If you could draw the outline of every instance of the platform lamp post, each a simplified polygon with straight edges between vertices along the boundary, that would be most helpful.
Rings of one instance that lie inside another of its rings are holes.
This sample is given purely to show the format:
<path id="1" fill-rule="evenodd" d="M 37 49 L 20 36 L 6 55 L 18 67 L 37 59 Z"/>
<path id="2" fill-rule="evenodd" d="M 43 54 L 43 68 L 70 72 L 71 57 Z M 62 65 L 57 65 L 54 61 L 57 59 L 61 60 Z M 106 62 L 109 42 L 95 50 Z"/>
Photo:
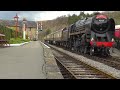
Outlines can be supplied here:
<path id="1" fill-rule="evenodd" d="M 16 28 L 15 32 L 15 36 L 17 39 L 18 31 L 18 18 L 19 18 L 16 12 L 16 16 L 14 18 Z"/>
<path id="2" fill-rule="evenodd" d="M 31 31 L 32 27 L 28 27 L 30 28 L 30 40 L 32 40 L 32 29 Z"/>
<path id="3" fill-rule="evenodd" d="M 23 19 L 23 39 L 26 39 L 26 23 L 27 21 L 24 17 Z"/>
<path id="4" fill-rule="evenodd" d="M 36 34 L 36 39 L 38 40 L 39 28 L 40 25 L 38 21 L 37 23 L 37 27 Z"/>

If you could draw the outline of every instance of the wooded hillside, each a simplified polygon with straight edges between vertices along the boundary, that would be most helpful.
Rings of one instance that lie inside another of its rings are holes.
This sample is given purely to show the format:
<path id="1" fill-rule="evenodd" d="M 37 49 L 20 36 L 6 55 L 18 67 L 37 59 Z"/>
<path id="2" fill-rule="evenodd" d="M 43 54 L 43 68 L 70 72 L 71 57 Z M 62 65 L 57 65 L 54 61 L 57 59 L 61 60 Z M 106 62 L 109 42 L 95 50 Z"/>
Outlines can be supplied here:
<path id="1" fill-rule="evenodd" d="M 45 35 L 49 35 L 48 34 L 53 32 L 64 28 L 69 26 L 69 25 L 74 23 L 80 19 L 82 19 L 86 17 L 90 17 L 93 15 L 91 14 L 86 14 L 83 12 L 81 12 L 78 16 L 74 14 L 71 16 L 72 15 L 57 17 L 56 19 L 52 20 L 42 21 L 43 27 L 43 31 L 41 31 L 39 35 L 40 37 L 44 37 Z"/>
<path id="2" fill-rule="evenodd" d="M 66 16 L 62 16 L 57 18 L 53 20 L 43 21 L 43 31 L 41 31 L 40 36 L 43 37 L 48 34 L 53 32 L 57 30 L 59 30 L 70 25 L 71 24 L 72 24 L 81 19 L 84 19 L 86 17 L 90 17 L 94 15 L 94 14 L 98 12 L 91 13 L 93 14 L 87 14 L 89 13 L 85 14 L 84 12 L 81 12 L 78 16 L 74 14 L 72 16 L 70 15 Z M 105 14 L 109 17 L 114 19 L 117 26 L 117 24 L 120 24 L 120 11 L 107 11 L 103 12 Z"/>

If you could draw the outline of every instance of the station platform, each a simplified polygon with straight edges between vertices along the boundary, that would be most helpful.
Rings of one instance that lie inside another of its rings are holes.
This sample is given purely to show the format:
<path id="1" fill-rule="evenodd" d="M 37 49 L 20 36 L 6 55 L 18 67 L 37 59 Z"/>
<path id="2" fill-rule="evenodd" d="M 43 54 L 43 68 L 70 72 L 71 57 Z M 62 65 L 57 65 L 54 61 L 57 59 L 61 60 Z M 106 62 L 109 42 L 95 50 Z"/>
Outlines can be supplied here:
<path id="1" fill-rule="evenodd" d="M 44 56 L 45 62 L 46 67 L 45 65 L 46 71 L 46 75 L 47 79 L 64 79 L 60 71 L 60 69 L 59 69 L 53 54 L 51 48 L 44 44 L 45 43 L 40 42 L 43 48 L 44 54 L 43 52 Z"/>
<path id="2" fill-rule="evenodd" d="M 54 79 L 58 78 L 61 79 L 62 77 L 57 66 L 55 60 L 54 62 L 54 57 L 50 51 L 50 47 L 49 49 L 45 49 L 46 46 L 39 41 L 33 41 L 29 43 L 21 46 L 15 47 L 0 48 L 0 79 Z M 45 53 L 49 51 L 49 55 L 48 53 Z M 49 56 L 50 54 L 50 58 Z M 56 69 L 57 67 L 57 71 Z"/>

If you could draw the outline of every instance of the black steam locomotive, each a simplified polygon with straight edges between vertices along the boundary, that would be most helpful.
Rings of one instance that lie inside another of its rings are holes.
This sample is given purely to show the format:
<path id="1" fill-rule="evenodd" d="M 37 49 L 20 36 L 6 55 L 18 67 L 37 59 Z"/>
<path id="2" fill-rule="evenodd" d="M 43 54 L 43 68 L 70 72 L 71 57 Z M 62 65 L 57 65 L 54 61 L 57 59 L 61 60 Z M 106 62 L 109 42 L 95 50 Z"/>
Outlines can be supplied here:
<path id="1" fill-rule="evenodd" d="M 49 34 L 46 38 L 45 36 L 45 41 L 49 42 L 50 44 L 54 44 L 56 45 L 65 47 L 65 48 L 73 50 L 77 52 L 86 53 L 84 54 L 89 53 L 91 55 L 98 54 L 109 55 L 110 53 L 110 48 L 114 46 L 115 44 L 114 38 L 115 28 L 115 23 L 114 19 L 110 18 L 103 14 L 98 14 L 94 16 L 89 18 L 85 18 L 84 20 L 80 20 L 73 24 L 68 27 L 65 27 L 64 29 L 56 31 L 56 32 Z"/>

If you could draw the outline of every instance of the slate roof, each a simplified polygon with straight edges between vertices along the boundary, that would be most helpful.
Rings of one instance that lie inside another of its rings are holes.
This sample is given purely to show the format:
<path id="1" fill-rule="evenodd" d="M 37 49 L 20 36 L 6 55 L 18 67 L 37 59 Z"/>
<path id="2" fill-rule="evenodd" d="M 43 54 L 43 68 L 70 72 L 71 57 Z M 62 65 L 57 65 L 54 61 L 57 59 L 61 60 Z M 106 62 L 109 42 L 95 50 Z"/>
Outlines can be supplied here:
<path id="1" fill-rule="evenodd" d="M 7 26 L 15 26 L 15 24 L 14 20 L 0 20 L 0 24 Z M 36 22 L 34 21 L 27 21 L 26 23 L 27 27 L 32 27 L 36 28 L 37 26 Z M 24 23 L 22 21 L 18 21 L 18 26 L 22 27 L 22 23 Z"/>

